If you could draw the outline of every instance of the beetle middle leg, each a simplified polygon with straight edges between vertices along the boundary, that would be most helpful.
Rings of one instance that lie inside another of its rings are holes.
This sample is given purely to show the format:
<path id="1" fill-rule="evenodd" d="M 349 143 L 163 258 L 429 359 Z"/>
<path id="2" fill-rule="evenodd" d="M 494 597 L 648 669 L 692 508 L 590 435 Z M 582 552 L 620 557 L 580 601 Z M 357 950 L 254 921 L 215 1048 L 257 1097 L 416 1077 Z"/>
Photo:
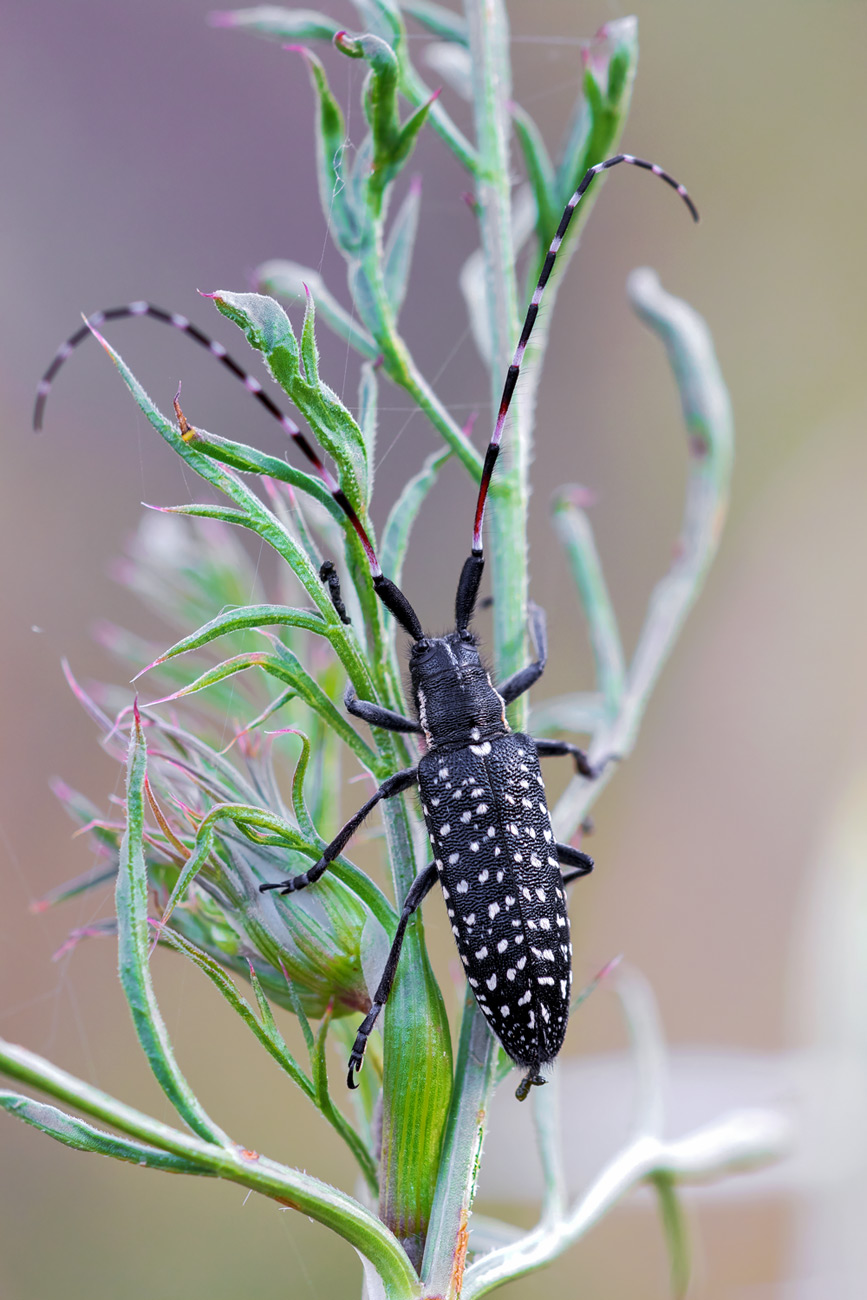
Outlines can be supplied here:
<path id="1" fill-rule="evenodd" d="M 388 999 L 396 973 L 407 926 L 411 917 L 438 879 L 436 864 L 431 863 L 418 874 L 407 895 L 382 977 L 375 993 L 372 1006 L 359 1029 L 351 1052 L 347 1077 L 348 1086 L 352 1089 L 358 1087 L 354 1077 L 362 1067 L 364 1054 L 369 1036 L 380 1013 Z"/>
<path id="2" fill-rule="evenodd" d="M 320 858 L 308 871 L 282 881 L 259 885 L 260 892 L 276 890 L 283 894 L 289 894 L 305 888 L 320 878 L 334 859 L 341 853 L 351 837 L 378 802 L 402 792 L 418 781 L 417 767 L 400 771 L 385 781 L 374 794 L 345 825 L 327 847 Z"/>
<path id="3" fill-rule="evenodd" d="M 560 866 L 572 868 L 562 873 L 562 879 L 564 885 L 590 873 L 594 866 L 594 860 L 588 855 L 570 845 L 557 842 L 554 847 Z"/>

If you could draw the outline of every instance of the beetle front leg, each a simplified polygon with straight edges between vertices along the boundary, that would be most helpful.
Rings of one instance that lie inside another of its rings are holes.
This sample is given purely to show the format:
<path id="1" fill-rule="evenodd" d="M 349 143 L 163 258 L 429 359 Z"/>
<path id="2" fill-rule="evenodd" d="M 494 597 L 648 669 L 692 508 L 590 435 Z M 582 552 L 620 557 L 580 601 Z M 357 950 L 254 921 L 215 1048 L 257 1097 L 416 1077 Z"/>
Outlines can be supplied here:
<path id="1" fill-rule="evenodd" d="M 537 657 L 534 662 L 515 673 L 496 689 L 507 705 L 517 698 L 527 690 L 541 677 L 547 662 L 547 633 L 545 612 L 539 607 L 530 601 L 529 610 L 530 634 Z"/>
<path id="2" fill-rule="evenodd" d="M 362 719 L 370 725 L 396 732 L 422 734 L 424 730 L 418 722 L 370 701 L 359 700 L 350 682 L 344 693 L 344 705 L 349 713 Z"/>
<path id="3" fill-rule="evenodd" d="M 344 826 L 335 838 L 327 847 L 318 861 L 306 872 L 282 881 L 259 885 L 259 891 L 264 893 L 275 889 L 285 895 L 301 890 L 319 879 L 334 859 L 339 856 L 351 837 L 379 801 L 396 795 L 417 782 L 418 778 L 417 768 L 402 770 L 386 780 L 363 806 Z"/>
<path id="4" fill-rule="evenodd" d="M 431 863 L 420 872 L 407 894 L 387 961 L 370 1010 L 360 1026 L 350 1056 L 347 1080 L 349 1088 L 354 1089 L 358 1086 L 354 1077 L 361 1069 L 368 1039 L 378 1017 L 388 999 L 393 984 L 408 923 L 413 914 L 437 880 L 438 874 L 435 864 Z"/>

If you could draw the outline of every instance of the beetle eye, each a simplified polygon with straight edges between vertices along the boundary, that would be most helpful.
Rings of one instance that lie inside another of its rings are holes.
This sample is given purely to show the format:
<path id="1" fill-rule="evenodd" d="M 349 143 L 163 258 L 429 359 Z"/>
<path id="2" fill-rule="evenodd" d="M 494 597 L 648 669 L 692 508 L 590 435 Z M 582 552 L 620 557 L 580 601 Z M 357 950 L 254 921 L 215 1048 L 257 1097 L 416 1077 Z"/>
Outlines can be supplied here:
<path id="1" fill-rule="evenodd" d="M 475 644 L 475 635 L 467 629 L 463 629 L 460 634 L 462 642 L 469 644 Z"/>

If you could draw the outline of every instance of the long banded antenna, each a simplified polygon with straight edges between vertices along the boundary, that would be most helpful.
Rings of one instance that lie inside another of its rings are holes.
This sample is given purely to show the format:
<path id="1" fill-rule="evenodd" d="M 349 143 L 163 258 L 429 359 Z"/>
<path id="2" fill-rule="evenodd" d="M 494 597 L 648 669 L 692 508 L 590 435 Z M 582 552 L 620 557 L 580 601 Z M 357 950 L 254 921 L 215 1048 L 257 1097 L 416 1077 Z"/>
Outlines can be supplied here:
<path id="1" fill-rule="evenodd" d="M 210 338 L 181 314 L 169 312 L 143 300 L 122 306 L 97 312 L 86 318 L 85 324 L 61 346 L 38 385 L 33 420 L 34 430 L 42 429 L 45 406 L 56 375 L 72 352 L 105 322 L 132 317 L 148 317 L 176 328 L 191 338 L 224 365 L 280 424 L 316 470 L 335 501 L 349 520 L 361 543 L 368 561 L 375 590 L 386 606 L 409 634 L 418 641 L 423 634 L 419 621 L 408 601 L 394 584 L 383 575 L 374 548 L 353 506 L 314 446 L 300 429 L 276 404 L 257 379 L 247 373 L 220 343 Z"/>
<path id="2" fill-rule="evenodd" d="M 596 175 L 621 163 L 627 163 L 649 171 L 667 183 L 680 195 L 695 221 L 699 220 L 698 212 L 685 187 L 657 165 L 627 154 L 619 154 L 589 168 L 566 206 L 556 233 L 550 245 L 526 315 L 520 337 L 506 378 L 494 431 L 486 452 L 475 513 L 472 554 L 479 561 L 483 556 L 482 529 L 486 501 L 493 471 L 499 453 L 503 430 L 519 375 L 523 356 L 536 320 L 543 294 L 560 248 L 576 208 Z"/>

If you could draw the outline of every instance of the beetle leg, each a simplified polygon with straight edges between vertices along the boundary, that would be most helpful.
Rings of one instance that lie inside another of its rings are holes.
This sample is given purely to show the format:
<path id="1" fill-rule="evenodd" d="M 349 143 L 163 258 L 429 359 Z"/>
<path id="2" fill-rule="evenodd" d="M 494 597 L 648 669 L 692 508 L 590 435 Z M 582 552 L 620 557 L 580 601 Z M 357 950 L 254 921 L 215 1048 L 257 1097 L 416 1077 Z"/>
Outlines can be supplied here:
<path id="1" fill-rule="evenodd" d="M 418 722 L 370 701 L 360 700 L 349 683 L 344 694 L 344 705 L 349 713 L 359 717 L 370 725 L 380 727 L 390 731 L 422 734 L 423 730 Z"/>
<path id="2" fill-rule="evenodd" d="M 579 774 L 589 779 L 594 779 L 599 776 L 609 762 L 617 761 L 618 755 L 607 755 L 602 761 L 595 765 L 590 764 L 585 751 L 573 743 L 548 739 L 534 739 L 540 757 L 570 755 L 574 758 L 576 770 Z"/>
<path id="3" fill-rule="evenodd" d="M 563 883 L 567 884 L 593 871 L 594 863 L 593 859 L 586 854 L 570 845 L 559 843 L 555 843 L 555 852 L 562 867 L 569 867 L 573 869 L 563 872 Z"/>
<path id="4" fill-rule="evenodd" d="M 377 1019 L 389 996 L 397 969 L 406 929 L 410 918 L 438 879 L 436 864 L 431 863 L 419 873 L 407 894 L 387 961 L 370 1010 L 360 1026 L 351 1052 L 347 1077 L 348 1086 L 352 1089 L 357 1087 L 354 1076 L 361 1070 L 367 1041 Z"/>
<path id="5" fill-rule="evenodd" d="M 344 826 L 332 842 L 327 846 L 319 860 L 306 872 L 282 881 L 259 885 L 260 892 L 276 890 L 283 894 L 297 892 L 318 880 L 330 864 L 341 852 L 351 837 L 379 801 L 393 796 L 415 784 L 418 778 L 417 768 L 402 770 L 386 780 L 363 806 Z"/>
<path id="6" fill-rule="evenodd" d="M 526 691 L 542 676 L 547 660 L 547 638 L 546 617 L 544 611 L 534 603 L 530 602 L 529 609 L 530 632 L 537 658 L 534 662 L 514 674 L 496 689 L 507 705 Z"/>

